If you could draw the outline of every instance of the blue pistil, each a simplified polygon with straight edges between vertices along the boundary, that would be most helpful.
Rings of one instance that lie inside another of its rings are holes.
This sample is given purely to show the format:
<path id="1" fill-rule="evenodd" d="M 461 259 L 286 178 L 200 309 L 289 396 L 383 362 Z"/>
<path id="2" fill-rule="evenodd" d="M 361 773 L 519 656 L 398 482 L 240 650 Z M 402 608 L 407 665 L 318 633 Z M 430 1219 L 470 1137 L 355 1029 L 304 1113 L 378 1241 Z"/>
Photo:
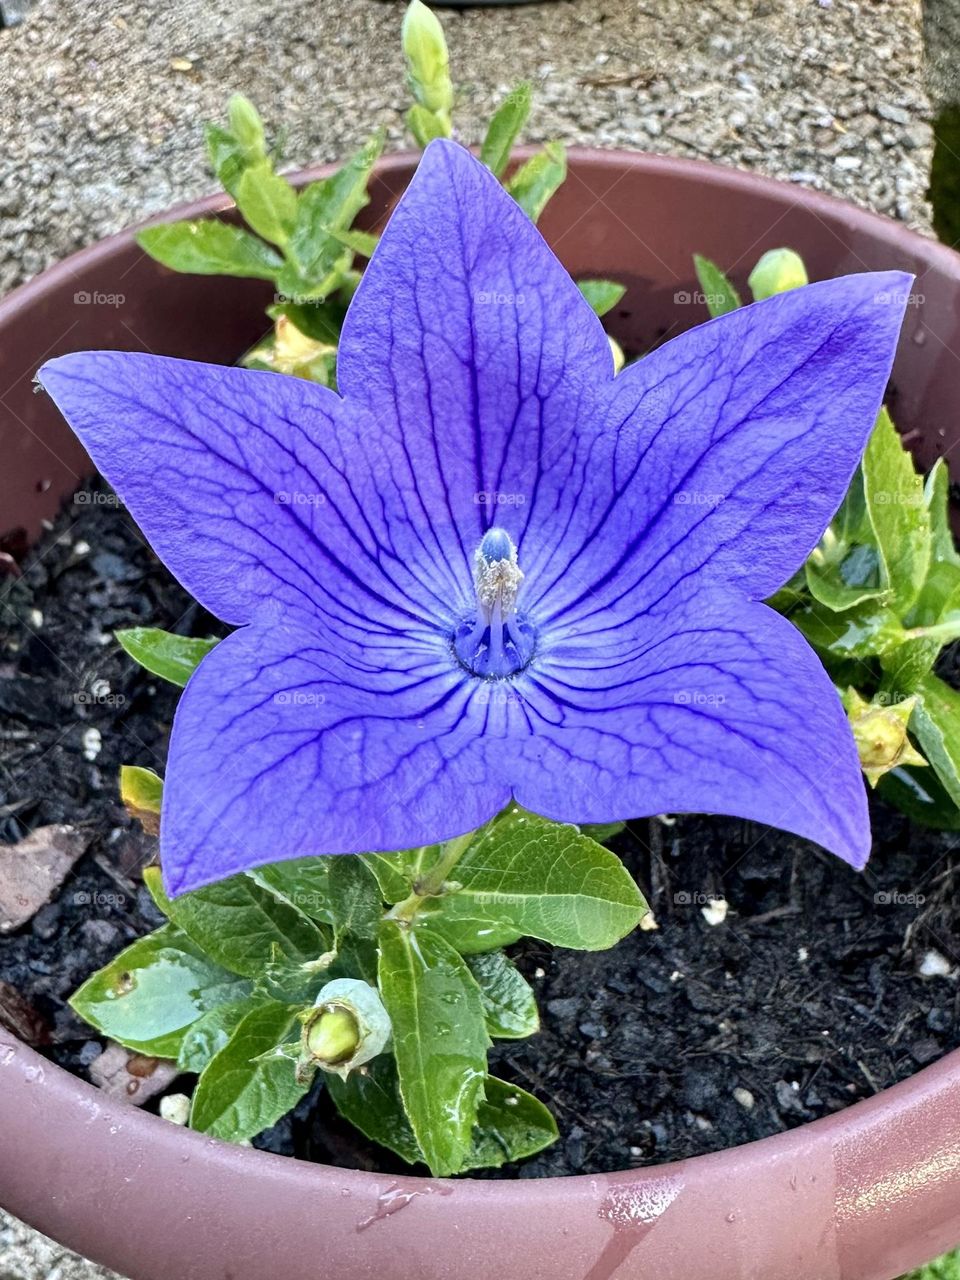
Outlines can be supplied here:
<path id="1" fill-rule="evenodd" d="M 493 527 L 486 532 L 475 553 L 474 577 L 477 599 L 477 615 L 461 624 L 454 639 L 454 647 L 460 661 L 474 674 L 490 679 L 502 679 L 514 674 L 526 665 L 533 651 L 533 635 L 517 616 L 516 601 L 523 574 L 518 565 L 516 546 L 503 528 Z"/>

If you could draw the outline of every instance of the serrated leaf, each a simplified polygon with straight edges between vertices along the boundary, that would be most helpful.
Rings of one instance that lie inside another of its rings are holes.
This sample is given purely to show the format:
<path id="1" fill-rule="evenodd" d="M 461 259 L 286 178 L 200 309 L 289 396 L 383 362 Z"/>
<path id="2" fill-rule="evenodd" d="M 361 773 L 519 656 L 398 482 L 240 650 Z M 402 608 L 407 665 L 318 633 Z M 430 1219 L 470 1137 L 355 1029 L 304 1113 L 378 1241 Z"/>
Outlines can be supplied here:
<path id="1" fill-rule="evenodd" d="M 480 160 L 489 167 L 497 177 L 501 177 L 509 162 L 511 152 L 528 118 L 531 104 L 531 85 L 522 81 L 510 93 L 491 119 L 480 153 Z"/>
<path id="2" fill-rule="evenodd" d="M 693 258 L 696 275 L 705 299 L 706 306 L 712 319 L 739 309 L 743 304 L 736 289 L 724 273 L 710 260 L 696 253 Z"/>
<path id="3" fill-rule="evenodd" d="M 560 142 L 548 142 L 516 172 L 506 184 L 507 190 L 533 221 L 537 222 L 549 200 L 566 178 L 567 166 L 565 149 Z"/>
<path id="4" fill-rule="evenodd" d="M 434 1176 L 444 1176 L 459 1172 L 469 1150 L 486 1072 L 486 1052 L 489 1045 L 480 990 L 461 956 L 442 939 L 425 930 L 387 919 L 380 928 L 379 984 L 382 999 L 391 1020 L 400 1091 L 417 1142 Z"/>
<path id="5" fill-rule="evenodd" d="M 329 940 L 314 922 L 287 901 L 278 898 L 246 875 L 240 874 L 170 900 L 164 893 L 158 868 L 147 868 L 143 878 L 159 908 L 193 940 L 208 956 L 234 973 L 255 979 L 273 958 L 275 946 L 290 963 L 305 963 L 316 959 L 329 949 Z"/>
<path id="6" fill-rule="evenodd" d="M 351 263 L 351 253 L 330 233 L 348 231 L 360 210 L 368 203 L 367 186 L 372 169 L 383 148 L 384 135 L 378 132 L 337 172 L 325 179 L 311 184 L 301 192 L 297 206 L 296 221 L 287 247 L 303 283 L 308 286 L 322 283 L 328 292 L 335 286 L 330 276 L 347 270 Z M 291 295 L 307 290 L 283 289 Z"/>
<path id="7" fill-rule="evenodd" d="M 480 1104 L 469 1148 L 459 1172 L 486 1167 L 496 1167 L 526 1158 L 549 1146 L 558 1136 L 556 1122 L 546 1107 L 526 1091 L 488 1075 L 484 1083 L 486 1097 Z M 403 1108 L 398 1086 L 395 1060 L 389 1055 L 383 1055 L 370 1063 L 366 1073 L 352 1073 L 345 1082 L 331 1075 L 327 1083 L 332 1100 L 342 1115 L 370 1139 L 391 1150 L 410 1164 L 421 1163 L 424 1158 Z"/>
<path id="8" fill-rule="evenodd" d="M 540 1022 L 535 993 L 513 963 L 503 952 L 498 950 L 466 957 L 468 966 L 480 988 L 488 1033 L 493 1039 L 520 1039 L 528 1037 L 539 1030 Z"/>
<path id="9" fill-rule="evenodd" d="M 174 925 L 168 924 L 132 944 L 91 977 L 69 998 L 71 1007 L 100 1032 L 138 1052 L 166 1058 L 176 1057 L 187 1029 L 209 1010 L 249 992 L 249 984 L 241 982 L 207 957 Z"/>
<path id="10" fill-rule="evenodd" d="M 625 287 L 617 282 L 604 279 L 586 279 L 577 282 L 579 290 L 598 317 L 602 317 L 615 307 L 622 299 L 626 291 Z"/>
<path id="11" fill-rule="evenodd" d="M 199 1077 L 191 1105 L 190 1126 L 195 1129 L 230 1142 L 246 1141 L 269 1127 L 295 1106 L 307 1090 L 308 1084 L 296 1082 L 294 1063 L 284 1057 L 262 1058 L 283 1042 L 298 1028 L 297 1009 L 279 1002 L 268 1002 L 257 1006 L 240 1021 L 227 1043 L 211 1059 Z"/>
<path id="12" fill-rule="evenodd" d="M 225 1002 L 215 1006 L 204 1013 L 186 1029 L 177 1057 L 178 1067 L 183 1071 L 199 1074 L 207 1065 L 216 1053 L 225 1046 L 241 1020 L 261 1002 L 258 997 L 252 995 L 244 998 Z"/>
<path id="13" fill-rule="evenodd" d="M 926 577 L 931 559 L 931 538 L 930 517 L 925 498 L 922 477 L 916 473 L 910 452 L 904 447 L 887 411 L 882 409 L 868 443 L 862 465 L 865 502 L 884 564 L 884 581 L 889 590 L 888 603 L 901 614 L 913 604 Z"/>
<path id="14" fill-rule="evenodd" d="M 488 951 L 531 935 L 558 946 L 589 950 L 609 948 L 635 927 L 647 909 L 643 896 L 619 859 L 573 826 L 558 824 L 519 811 L 484 828 L 456 866 L 456 879 L 461 889 L 424 902 L 418 916 L 464 954 Z"/>
<path id="15" fill-rule="evenodd" d="M 960 693 L 930 673 L 917 686 L 918 701 L 911 717 L 910 726 L 918 741 L 921 751 L 935 771 L 944 788 L 954 803 L 960 806 Z"/>
<path id="16" fill-rule="evenodd" d="M 213 218 L 162 224 L 142 229 L 136 236 L 137 243 L 153 258 L 169 268 L 178 272 L 207 275 L 223 275 L 274 281 L 284 265 L 281 257 L 265 243 L 245 230 Z"/>
<path id="17" fill-rule="evenodd" d="M 216 638 L 202 639 L 181 636 L 158 629 L 138 627 L 115 632 L 115 637 L 127 654 L 152 674 L 181 687 L 185 686 L 193 672 L 202 660 L 219 642 Z"/>
<path id="18" fill-rule="evenodd" d="M 161 807 L 163 786 L 162 779 L 152 770 L 136 766 L 124 766 L 120 769 L 120 790 L 122 802 L 130 814 L 138 819 L 148 834 L 158 835 L 159 831 L 159 816 Z"/>
<path id="19" fill-rule="evenodd" d="M 269 163 L 265 161 L 246 168 L 238 179 L 235 198 L 239 209 L 246 222 L 258 235 L 282 248 L 286 246 L 297 219 L 297 194 L 288 181 L 274 172 Z"/>

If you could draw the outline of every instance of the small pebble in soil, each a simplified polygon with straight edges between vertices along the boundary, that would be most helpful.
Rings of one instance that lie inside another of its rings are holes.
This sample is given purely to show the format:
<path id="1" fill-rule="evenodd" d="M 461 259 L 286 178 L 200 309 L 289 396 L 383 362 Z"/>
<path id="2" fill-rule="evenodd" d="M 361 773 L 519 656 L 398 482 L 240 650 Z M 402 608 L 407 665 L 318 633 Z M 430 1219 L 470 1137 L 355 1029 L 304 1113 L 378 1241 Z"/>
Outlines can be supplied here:
<path id="1" fill-rule="evenodd" d="M 936 950 L 930 949 L 921 958 L 918 970 L 922 977 L 949 977 L 954 970 L 949 960 Z"/>

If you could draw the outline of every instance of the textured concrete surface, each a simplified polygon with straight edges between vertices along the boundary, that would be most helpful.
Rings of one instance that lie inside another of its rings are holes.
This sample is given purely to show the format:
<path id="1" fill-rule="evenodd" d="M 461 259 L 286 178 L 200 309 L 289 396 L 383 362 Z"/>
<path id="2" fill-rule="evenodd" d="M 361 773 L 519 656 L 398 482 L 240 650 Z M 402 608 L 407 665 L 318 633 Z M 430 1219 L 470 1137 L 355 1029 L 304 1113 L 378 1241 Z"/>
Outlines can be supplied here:
<path id="1" fill-rule="evenodd" d="M 534 81 L 538 97 L 527 136 L 712 158 L 831 192 L 927 229 L 924 195 L 930 156 L 929 104 L 924 88 L 919 5 L 910 0 L 562 0 L 549 4 L 443 13 L 460 94 L 458 123 L 461 139 L 474 142 L 498 97 L 522 77 Z M 227 93 L 239 87 L 257 102 L 270 126 L 283 125 L 290 166 L 337 159 L 381 122 L 394 148 L 403 144 L 402 114 L 406 104 L 397 36 L 403 4 L 390 0 L 273 0 L 110 0 L 39 0 L 24 27 L 0 32 L 0 293 L 77 248 L 170 204 L 211 190 L 200 146 L 200 123 L 220 115 Z M 0 1215 L 0 1280 L 93 1280 L 107 1275 Z"/>

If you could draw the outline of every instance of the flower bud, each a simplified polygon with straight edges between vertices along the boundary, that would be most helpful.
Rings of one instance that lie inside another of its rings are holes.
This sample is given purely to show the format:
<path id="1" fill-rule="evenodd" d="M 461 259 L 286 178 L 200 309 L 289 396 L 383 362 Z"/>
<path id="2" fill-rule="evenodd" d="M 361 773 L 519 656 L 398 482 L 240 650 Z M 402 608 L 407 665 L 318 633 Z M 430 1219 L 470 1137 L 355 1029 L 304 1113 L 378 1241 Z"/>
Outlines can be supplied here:
<path id="1" fill-rule="evenodd" d="M 404 16 L 401 31 L 402 47 L 407 60 L 409 84 L 416 100 L 447 123 L 453 103 L 453 89 L 449 74 L 447 47 L 441 24 L 433 12 L 419 0 L 412 0 Z"/>
<path id="2" fill-rule="evenodd" d="M 228 103 L 228 118 L 231 131 L 236 140 L 246 153 L 251 162 L 265 154 L 265 137 L 262 121 L 254 105 L 241 94 L 233 94 Z"/>
<path id="3" fill-rule="evenodd" d="M 354 1070 L 382 1052 L 390 1039 L 391 1023 L 376 989 L 364 981 L 353 979 L 337 979 L 326 984 L 319 993 L 314 1006 L 301 1015 L 302 1027 L 300 1061 L 302 1069 L 318 1068 L 335 1073 L 345 1079 Z"/>
<path id="4" fill-rule="evenodd" d="M 748 283 L 755 301 L 760 301 L 780 293 L 805 285 L 809 282 L 803 260 L 795 251 L 785 248 L 779 248 L 764 253 L 749 276 Z"/>
<path id="5" fill-rule="evenodd" d="M 928 763 L 910 742 L 907 731 L 909 719 L 916 702 L 915 695 L 895 703 L 868 703 L 854 689 L 849 689 L 844 699 L 862 770 L 872 788 L 884 774 L 901 765 L 909 764 L 922 766 Z"/>

